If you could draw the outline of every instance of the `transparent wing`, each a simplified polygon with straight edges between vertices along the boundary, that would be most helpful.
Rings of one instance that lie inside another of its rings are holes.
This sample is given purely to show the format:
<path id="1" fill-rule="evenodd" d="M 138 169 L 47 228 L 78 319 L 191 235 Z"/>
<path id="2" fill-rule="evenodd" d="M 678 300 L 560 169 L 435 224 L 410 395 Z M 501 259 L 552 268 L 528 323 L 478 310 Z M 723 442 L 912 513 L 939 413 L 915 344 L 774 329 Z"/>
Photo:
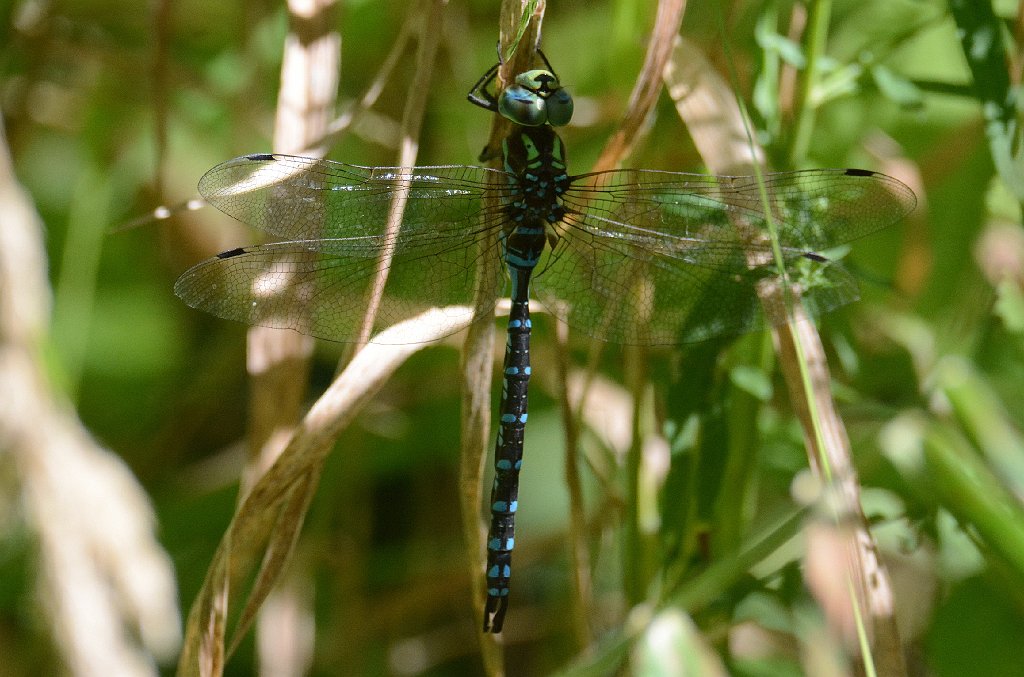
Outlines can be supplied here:
<path id="1" fill-rule="evenodd" d="M 503 214 L 497 206 L 508 180 L 503 173 L 476 167 L 368 168 L 309 158 L 275 155 L 239 157 L 216 167 L 201 178 L 200 191 L 209 202 L 229 215 L 288 241 L 233 250 L 204 261 L 183 274 L 175 284 L 175 293 L 191 306 L 222 317 L 251 324 L 288 328 L 329 340 L 348 341 L 358 336 L 383 254 L 388 253 L 388 278 L 374 327 L 385 327 L 428 307 L 472 303 L 477 287 L 493 296 L 505 283 L 491 231 L 502 226 Z M 405 211 L 399 228 L 388 228 L 389 214 L 396 195 L 404 199 Z M 453 331 L 466 318 L 453 316 Z M 492 308 L 477 308 L 476 315 L 486 314 Z"/>
<path id="2" fill-rule="evenodd" d="M 486 207 L 485 196 L 489 195 L 499 199 L 508 189 L 508 176 L 505 172 L 476 166 L 365 167 L 306 157 L 262 154 L 239 157 L 214 167 L 199 180 L 199 191 L 208 202 L 228 215 L 281 239 L 311 242 L 323 238 L 326 242 L 352 238 L 384 238 L 388 232 L 388 215 L 394 198 L 400 194 L 406 197 L 405 215 L 398 238 L 405 240 L 435 236 L 442 238 L 471 237 L 483 227 L 495 224 L 501 217 L 500 210 Z"/>
<path id="3" fill-rule="evenodd" d="M 776 290 L 798 294 L 809 312 L 816 315 L 856 300 L 857 284 L 847 270 L 817 254 L 895 223 L 915 206 L 914 194 L 900 182 L 880 174 L 855 170 L 817 170 L 765 175 L 765 193 L 782 249 L 787 279 L 780 279 L 771 247 L 761 193 L 755 177 L 720 177 L 640 170 L 620 170 L 577 177 L 563 202 L 570 213 L 565 219 L 558 247 L 536 276 L 536 294 L 572 326 L 600 339 L 633 344 L 673 344 L 732 334 L 786 321 L 785 306 Z"/>
<path id="4" fill-rule="evenodd" d="M 764 199 L 756 176 L 712 176 L 645 170 L 617 170 L 577 176 L 565 200 L 568 209 L 593 215 L 598 221 L 606 219 L 608 235 L 616 238 L 653 231 L 685 240 L 692 239 L 706 244 L 719 243 L 732 248 L 738 240 L 746 247 L 767 236 L 766 203 L 783 247 L 805 252 L 820 252 L 858 239 L 895 223 L 915 208 L 917 200 L 910 188 L 892 177 L 871 171 L 851 169 L 818 169 L 762 175 Z"/>

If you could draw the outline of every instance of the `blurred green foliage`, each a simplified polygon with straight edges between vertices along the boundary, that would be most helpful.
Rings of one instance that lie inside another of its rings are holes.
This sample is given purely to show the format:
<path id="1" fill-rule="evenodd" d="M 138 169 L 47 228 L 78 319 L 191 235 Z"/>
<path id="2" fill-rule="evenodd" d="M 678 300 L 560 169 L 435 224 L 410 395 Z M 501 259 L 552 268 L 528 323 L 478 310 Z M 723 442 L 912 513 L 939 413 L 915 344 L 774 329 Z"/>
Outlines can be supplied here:
<path id="1" fill-rule="evenodd" d="M 1020 540 L 1024 453 L 1024 336 L 1019 318 L 1024 251 L 1016 177 L 1022 28 L 1015 4 L 969 1 L 843 0 L 834 3 L 820 79 L 811 98 L 816 118 L 801 166 L 857 166 L 893 173 L 917 189 L 921 206 L 903 224 L 857 244 L 849 260 L 862 279 L 863 302 L 822 320 L 840 407 L 853 444 L 868 517 L 875 518 L 895 582 L 897 607 L 908 611 L 902 634 L 913 675 L 1024 675 L 1014 648 L 1024 644 L 1024 541 Z M 174 2 L 160 16 L 149 2 L 20 0 L 0 6 L 0 107 L 17 172 L 45 221 L 54 296 L 52 371 L 92 433 L 126 459 L 157 505 L 161 539 L 176 563 L 182 607 L 188 609 L 233 508 L 246 419 L 244 328 L 190 311 L 170 291 L 176 276 L 201 258 L 258 238 L 209 208 L 113 235 L 110 230 L 158 206 L 190 198 L 203 171 L 230 156 L 269 150 L 286 17 L 282 2 Z M 458 511 L 459 388 L 457 351 L 438 346 L 412 358 L 337 442 L 303 535 L 297 565 L 315 587 L 317 647 L 313 674 L 477 674 L 479 669 Z M 722 554 L 704 541 L 736 547 L 790 531 L 773 531 L 794 508 L 789 488 L 807 465 L 802 441 L 764 335 L 650 355 L 641 369 L 653 395 L 643 411 L 663 430 L 671 448 L 671 466 L 659 497 L 657 580 L 684 585 Z M 554 326 L 545 316 L 536 323 L 534 365 L 507 657 L 509 675 L 546 674 L 577 656 L 567 629 L 568 561 L 569 500 L 562 478 L 564 439 L 554 380 Z M 654 3 L 635 0 L 550 0 L 544 25 L 544 50 L 577 100 L 577 120 L 564 134 L 573 172 L 587 171 L 624 111 L 654 16 Z M 701 46 L 723 73 L 735 69 L 739 95 L 752 104 L 758 138 L 777 168 L 789 169 L 794 133 L 791 66 L 801 67 L 805 47 L 788 23 L 802 12 L 792 2 L 690 2 L 681 33 Z M 490 118 L 465 102 L 465 92 L 496 58 L 497 2 L 450 2 L 418 156 L 420 164 L 473 163 L 487 137 Z M 725 580 L 693 617 L 733 674 L 799 674 L 798 642 L 763 658 L 730 657 L 723 634 L 741 616 L 809 642 L 820 618 L 799 582 L 797 545 L 790 543 L 772 557 L 776 567 Z M 621 552 L 613 526 L 621 517 L 618 459 L 598 435 L 586 432 L 588 514 L 600 632 L 621 622 Z M 342 48 L 341 109 L 368 87 L 413 3 L 345 0 L 337 11 Z M 4 532 L 0 572 L 0 647 L 29 666 L 46 626 L 29 611 L 31 541 L 14 530 Z M 329 157 L 365 165 L 395 163 L 395 126 L 410 88 L 412 67 L 399 66 L 372 112 L 336 143 Z M 630 166 L 700 172 L 702 162 L 666 96 Z M 624 348 L 610 346 L 604 351 L 599 374 L 617 384 L 629 379 Z M 317 352 L 312 396 L 331 379 L 341 348 L 323 344 Z M 742 525 L 720 524 L 716 506 L 730 490 L 742 504 Z M 963 56 L 973 31 L 985 31 L 992 51 L 970 62 Z M 228 666 L 229 674 L 252 674 L 251 639 Z M 658 663 L 648 636 L 638 667 Z M 573 361 L 585 365 L 587 344 L 573 344 Z M 668 617 L 673 637 L 692 631 Z"/>

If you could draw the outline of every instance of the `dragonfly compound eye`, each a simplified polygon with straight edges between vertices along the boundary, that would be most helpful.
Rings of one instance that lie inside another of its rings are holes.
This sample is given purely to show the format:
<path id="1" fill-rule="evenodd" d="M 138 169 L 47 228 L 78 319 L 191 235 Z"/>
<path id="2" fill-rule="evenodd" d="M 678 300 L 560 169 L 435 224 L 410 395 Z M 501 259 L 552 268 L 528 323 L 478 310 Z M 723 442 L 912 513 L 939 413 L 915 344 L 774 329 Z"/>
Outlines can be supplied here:
<path id="1" fill-rule="evenodd" d="M 539 94 L 519 84 L 507 88 L 500 96 L 498 104 L 499 112 L 508 119 L 520 125 L 533 127 L 545 124 L 548 118 L 545 99 Z"/>
<path id="2" fill-rule="evenodd" d="M 546 105 L 548 121 L 552 126 L 563 126 L 569 123 L 572 117 L 574 108 L 573 100 L 571 96 L 565 89 L 559 88 L 550 95 L 546 100 Z"/>

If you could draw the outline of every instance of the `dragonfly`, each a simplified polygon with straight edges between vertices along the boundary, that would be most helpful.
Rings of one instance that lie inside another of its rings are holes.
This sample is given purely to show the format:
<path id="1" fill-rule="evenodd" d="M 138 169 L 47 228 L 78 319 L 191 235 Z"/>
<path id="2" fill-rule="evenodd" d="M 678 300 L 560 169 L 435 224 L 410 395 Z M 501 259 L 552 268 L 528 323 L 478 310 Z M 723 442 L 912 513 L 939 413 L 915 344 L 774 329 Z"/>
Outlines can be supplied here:
<path id="1" fill-rule="evenodd" d="M 275 154 L 251 154 L 219 164 L 200 178 L 199 193 L 216 208 L 275 237 L 275 242 L 229 250 L 192 267 L 177 280 L 174 291 L 188 305 L 228 320 L 289 329 L 331 341 L 359 341 L 366 307 L 377 306 L 374 328 L 379 330 L 434 306 L 446 309 L 453 334 L 472 321 L 493 319 L 498 297 L 510 298 L 490 505 L 483 632 L 501 633 L 507 609 L 530 376 L 531 296 L 571 327 L 597 340 L 647 346 L 685 344 L 786 323 L 789 301 L 797 298 L 812 317 L 858 299 L 856 279 L 825 253 L 896 223 L 916 206 L 914 192 L 895 178 L 862 169 L 817 169 L 750 176 L 716 176 L 638 169 L 624 169 L 569 175 L 565 147 L 555 128 L 570 123 L 574 102 L 542 52 L 543 67 L 525 71 L 498 93 L 491 92 L 500 64 L 487 71 L 468 94 L 469 101 L 514 123 L 502 142 L 500 168 L 466 165 L 402 167 L 366 167 L 322 159 Z M 405 206 L 396 229 L 393 208 L 396 199 Z M 382 270 L 388 275 L 381 295 L 378 281 Z"/>

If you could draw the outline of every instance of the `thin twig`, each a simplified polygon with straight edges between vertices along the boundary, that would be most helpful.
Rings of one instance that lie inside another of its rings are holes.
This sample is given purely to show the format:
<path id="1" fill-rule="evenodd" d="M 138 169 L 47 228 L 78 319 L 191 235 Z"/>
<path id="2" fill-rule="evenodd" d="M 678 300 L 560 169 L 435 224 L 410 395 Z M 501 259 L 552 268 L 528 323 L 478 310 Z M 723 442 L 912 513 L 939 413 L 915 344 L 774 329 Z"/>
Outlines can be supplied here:
<path id="1" fill-rule="evenodd" d="M 556 365 L 558 369 L 558 394 L 560 400 L 566 446 L 565 463 L 565 480 L 569 492 L 570 520 L 571 525 L 583 525 L 587 523 L 580 468 L 579 421 L 569 393 L 569 370 L 568 326 L 562 322 L 556 322 Z M 573 603 L 571 607 L 571 618 L 573 631 L 578 649 L 582 650 L 591 644 L 592 586 L 587 530 L 580 528 L 572 528 L 569 533 L 570 547 L 570 558 L 573 588 Z"/>
<path id="2" fill-rule="evenodd" d="M 649 39 L 644 61 L 631 94 L 626 113 L 615 133 L 610 137 L 592 171 L 602 171 L 616 168 L 638 143 L 647 120 L 656 103 L 663 86 L 662 74 L 672 52 L 673 42 L 679 31 L 686 4 L 685 0 L 659 0 L 654 28 Z"/>
<path id="3" fill-rule="evenodd" d="M 414 12 L 422 21 L 419 30 L 419 48 L 417 54 L 416 71 L 411 84 L 401 127 L 401 147 L 397 165 L 403 167 L 413 167 L 416 163 L 419 145 L 418 141 L 430 86 L 440 32 L 432 29 L 440 22 L 444 0 L 427 0 L 427 12 Z M 383 240 L 385 244 L 378 260 L 356 349 L 366 344 L 371 335 L 387 281 L 396 243 L 407 203 L 410 177 L 405 176 L 396 182 L 396 189 L 391 204 Z"/>

